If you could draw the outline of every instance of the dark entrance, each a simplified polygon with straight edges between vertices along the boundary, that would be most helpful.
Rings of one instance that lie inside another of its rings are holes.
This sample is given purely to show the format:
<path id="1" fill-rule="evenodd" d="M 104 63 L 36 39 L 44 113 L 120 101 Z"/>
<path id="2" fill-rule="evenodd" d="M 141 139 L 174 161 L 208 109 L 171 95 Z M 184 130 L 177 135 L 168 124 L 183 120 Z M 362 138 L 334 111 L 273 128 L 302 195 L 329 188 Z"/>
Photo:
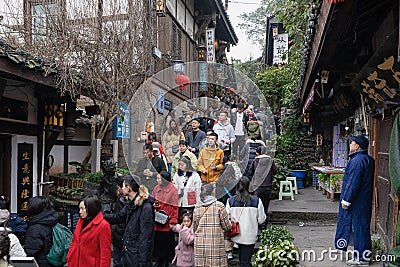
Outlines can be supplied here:
<path id="1" fill-rule="evenodd" d="M 11 136 L 7 135 L 1 135 L 0 133 L 0 195 L 4 195 L 10 198 L 11 188 Z"/>

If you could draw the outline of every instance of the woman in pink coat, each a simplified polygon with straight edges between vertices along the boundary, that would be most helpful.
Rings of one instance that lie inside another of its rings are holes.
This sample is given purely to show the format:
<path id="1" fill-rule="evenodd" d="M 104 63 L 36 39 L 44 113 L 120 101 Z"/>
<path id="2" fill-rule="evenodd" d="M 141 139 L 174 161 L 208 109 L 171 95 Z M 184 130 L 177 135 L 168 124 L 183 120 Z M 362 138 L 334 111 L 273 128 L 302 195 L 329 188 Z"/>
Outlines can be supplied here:
<path id="1" fill-rule="evenodd" d="M 111 264 L 111 231 L 109 223 L 104 219 L 101 210 L 101 204 L 97 197 L 98 196 L 86 196 L 79 204 L 79 211 L 80 217 L 78 222 L 72 239 L 67 257 L 67 261 L 68 267 L 109 267 Z"/>
<path id="2" fill-rule="evenodd" d="M 174 226 L 173 231 L 179 233 L 179 239 L 178 244 L 175 249 L 175 257 L 172 263 L 176 263 L 177 267 L 189 267 L 194 265 L 194 234 L 192 226 L 192 213 L 184 213 L 182 217 L 182 224 L 178 224 Z"/>

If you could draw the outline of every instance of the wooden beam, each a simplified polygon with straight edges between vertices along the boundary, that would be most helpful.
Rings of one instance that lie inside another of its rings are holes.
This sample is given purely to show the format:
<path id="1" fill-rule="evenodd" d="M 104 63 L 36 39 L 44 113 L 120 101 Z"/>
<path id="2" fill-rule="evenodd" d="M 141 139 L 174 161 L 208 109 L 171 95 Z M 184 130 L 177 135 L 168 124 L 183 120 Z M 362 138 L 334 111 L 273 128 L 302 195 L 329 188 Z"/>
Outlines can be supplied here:
<path id="1" fill-rule="evenodd" d="M 9 74 L 17 80 L 21 80 L 22 77 L 22 79 L 45 85 L 51 87 L 56 88 L 56 85 L 54 81 L 53 76 L 49 76 L 45 77 L 40 73 L 36 71 L 15 63 L 9 59 L 5 57 L 0 57 L 0 72 L 3 72 Z"/>
<path id="2" fill-rule="evenodd" d="M 0 120 L 0 130 L 1 128 L 3 133 L 12 134 L 18 134 L 32 136 L 37 136 L 38 132 L 38 126 L 34 124 L 22 123 L 6 120 Z"/>

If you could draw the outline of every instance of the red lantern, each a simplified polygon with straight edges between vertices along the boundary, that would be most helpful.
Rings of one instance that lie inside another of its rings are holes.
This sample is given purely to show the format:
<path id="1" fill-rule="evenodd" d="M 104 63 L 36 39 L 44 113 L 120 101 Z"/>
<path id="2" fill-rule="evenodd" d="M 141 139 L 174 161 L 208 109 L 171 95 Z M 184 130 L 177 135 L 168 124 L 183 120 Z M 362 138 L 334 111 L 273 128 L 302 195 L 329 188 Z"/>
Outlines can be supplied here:
<path id="1" fill-rule="evenodd" d="M 235 91 L 236 90 L 232 87 L 230 88 L 229 89 L 230 94 L 233 94 Z"/>
<path id="2" fill-rule="evenodd" d="M 179 89 L 182 90 L 184 90 L 186 85 L 187 85 L 191 82 L 190 81 L 189 77 L 182 74 L 180 74 L 175 77 L 175 83 L 179 85 Z"/>

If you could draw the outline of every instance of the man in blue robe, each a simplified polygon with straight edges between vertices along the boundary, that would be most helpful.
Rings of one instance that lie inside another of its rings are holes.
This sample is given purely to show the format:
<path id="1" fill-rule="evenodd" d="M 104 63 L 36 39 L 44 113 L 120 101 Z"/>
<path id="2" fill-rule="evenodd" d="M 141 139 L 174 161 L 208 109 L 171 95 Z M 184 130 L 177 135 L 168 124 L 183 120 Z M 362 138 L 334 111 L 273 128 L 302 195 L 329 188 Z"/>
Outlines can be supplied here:
<path id="1" fill-rule="evenodd" d="M 369 141 L 363 134 L 359 136 L 349 137 L 350 142 L 350 159 L 347 165 L 344 175 L 340 199 L 338 220 L 335 241 L 335 248 L 346 251 L 348 246 L 351 233 L 354 238 L 354 258 L 346 262 L 347 265 L 362 266 L 368 266 L 372 248 L 370 232 L 370 224 L 372 212 L 372 202 L 375 164 L 373 158 L 369 156 L 367 152 Z"/>

